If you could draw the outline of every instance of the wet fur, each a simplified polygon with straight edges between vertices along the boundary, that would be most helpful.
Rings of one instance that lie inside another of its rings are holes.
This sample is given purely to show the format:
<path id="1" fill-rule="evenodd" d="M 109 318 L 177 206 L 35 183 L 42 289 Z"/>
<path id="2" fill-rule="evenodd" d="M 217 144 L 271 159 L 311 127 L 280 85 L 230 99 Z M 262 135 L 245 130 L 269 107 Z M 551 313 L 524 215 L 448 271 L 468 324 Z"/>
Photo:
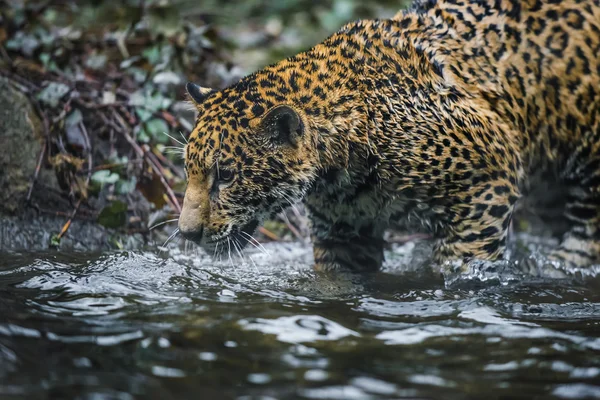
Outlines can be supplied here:
<path id="1" fill-rule="evenodd" d="M 200 114 L 186 150 L 186 166 L 189 182 L 180 227 L 203 229 L 204 237 L 197 241 L 207 248 L 278 211 L 291 202 L 303 200 L 310 212 L 316 269 L 378 270 L 383 260 L 383 233 L 390 222 L 406 218 L 417 222 L 432 233 L 436 240 L 434 261 L 481 259 L 494 260 L 504 255 L 509 225 L 517 202 L 541 181 L 565 187 L 564 214 L 571 227 L 551 257 L 581 266 L 600 262 L 600 2 L 595 0 L 544 1 L 530 0 L 433 1 L 425 0 L 388 20 L 364 20 L 351 23 L 312 49 L 254 73 L 225 90 L 209 92 L 197 105 Z M 294 141 L 274 137 L 265 126 L 270 110 L 284 104 L 296 113 L 301 124 Z M 231 169 L 236 177 L 229 183 L 215 185 L 219 168 Z"/>

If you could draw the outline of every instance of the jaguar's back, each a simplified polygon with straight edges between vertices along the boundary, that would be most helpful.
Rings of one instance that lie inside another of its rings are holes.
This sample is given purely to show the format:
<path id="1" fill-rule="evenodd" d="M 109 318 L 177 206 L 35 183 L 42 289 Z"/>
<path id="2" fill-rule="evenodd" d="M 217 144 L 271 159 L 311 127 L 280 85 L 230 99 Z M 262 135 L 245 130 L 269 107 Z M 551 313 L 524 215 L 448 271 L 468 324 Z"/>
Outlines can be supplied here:
<path id="1" fill-rule="evenodd" d="M 488 0 L 468 1 L 452 0 L 438 1 L 427 0 L 414 3 L 413 12 L 397 14 L 396 19 L 414 22 L 412 35 L 415 45 L 432 52 L 444 67 L 444 76 L 468 92 L 479 94 L 491 104 L 492 108 L 512 124 L 527 158 L 523 160 L 529 171 L 553 163 L 564 173 L 570 173 L 568 159 L 573 157 L 582 143 L 594 142 L 592 151 L 597 151 L 599 143 L 600 83 L 600 2 L 596 0 L 562 0 L 554 1 L 532 0 Z"/>

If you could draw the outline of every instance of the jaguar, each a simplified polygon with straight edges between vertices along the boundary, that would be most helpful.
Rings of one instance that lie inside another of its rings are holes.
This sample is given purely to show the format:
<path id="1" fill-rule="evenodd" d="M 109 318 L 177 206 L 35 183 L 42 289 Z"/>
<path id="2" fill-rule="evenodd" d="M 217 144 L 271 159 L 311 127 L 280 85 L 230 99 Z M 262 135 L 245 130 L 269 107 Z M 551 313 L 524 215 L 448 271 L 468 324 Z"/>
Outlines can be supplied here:
<path id="1" fill-rule="evenodd" d="M 260 223 L 289 205 L 302 201 L 309 213 L 315 268 L 322 271 L 377 271 L 384 259 L 384 231 L 393 223 L 406 221 L 428 230 L 434 241 L 433 262 L 495 260 L 505 257 L 509 227 L 518 204 L 544 182 L 561 196 L 561 218 L 568 220 L 560 244 L 549 255 L 549 259 L 584 267 L 600 263 L 600 2 L 596 0 L 419 0 L 392 18 L 354 21 L 310 49 L 253 73 L 219 91 L 188 82 L 186 89 L 199 114 L 184 151 L 187 186 L 178 225 L 182 235 L 214 254 L 233 244 L 240 248 L 247 244 Z"/>

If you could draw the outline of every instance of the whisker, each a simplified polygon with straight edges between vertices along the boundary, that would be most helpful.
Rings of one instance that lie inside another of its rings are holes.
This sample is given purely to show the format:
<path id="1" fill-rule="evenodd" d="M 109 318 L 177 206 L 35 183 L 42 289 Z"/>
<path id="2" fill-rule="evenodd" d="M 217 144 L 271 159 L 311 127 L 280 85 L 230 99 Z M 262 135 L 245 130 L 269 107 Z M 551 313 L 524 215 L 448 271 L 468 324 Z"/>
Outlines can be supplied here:
<path id="1" fill-rule="evenodd" d="M 178 143 L 183 147 L 187 146 L 185 145 L 187 144 L 183 143 L 174 137 L 170 135 L 166 132 L 162 132 L 162 133 L 170 138 L 174 141 Z"/>
<path id="2" fill-rule="evenodd" d="M 180 152 L 175 152 L 167 151 L 163 153 L 166 154 L 174 154 L 182 159 L 184 159 L 184 154 Z"/>
<path id="3" fill-rule="evenodd" d="M 227 237 L 228 251 L 228 256 L 231 267 L 234 268 L 233 262 L 231 256 L 231 244 L 230 239 L 231 238 Z"/>
<path id="4" fill-rule="evenodd" d="M 297 203 L 297 201 L 293 201 L 288 195 L 282 193 L 282 196 L 285 201 L 287 201 L 289 207 L 290 207 L 294 210 L 296 214 L 300 214 L 300 213 L 295 204 Z"/>
<path id="5" fill-rule="evenodd" d="M 239 232 L 243 234 L 248 238 L 250 244 L 251 244 L 265 255 L 270 256 L 270 255 L 264 246 L 256 239 L 251 235 L 246 232 L 242 231 Z"/>
<path id="6" fill-rule="evenodd" d="M 214 261 L 216 260 L 217 250 L 219 246 L 219 243 L 216 243 L 215 246 L 212 258 L 213 262 Z"/>
<path id="7" fill-rule="evenodd" d="M 305 219 L 305 218 L 297 207 L 298 206 L 294 206 L 296 205 L 292 206 L 292 209 L 297 219 L 298 218 L 300 220 Z"/>
<path id="8" fill-rule="evenodd" d="M 264 253 L 263 249 L 262 249 L 258 246 L 252 241 L 248 239 L 247 239 L 250 244 L 257 249 L 263 253 Z"/>
<path id="9" fill-rule="evenodd" d="M 238 253 L 244 262 L 245 262 L 244 257 L 242 254 L 241 249 L 242 249 L 242 245 L 239 241 L 239 239 L 235 238 L 233 242 L 233 243 L 238 251 Z M 258 269 L 256 266 L 256 264 L 252 258 L 251 254 L 250 256 L 249 254 L 248 257 L 252 262 L 253 268 L 254 266 L 254 270 L 258 275 Z M 237 241 L 237 245 L 235 244 Z"/>
<path id="10" fill-rule="evenodd" d="M 151 231 L 156 228 L 165 224 L 167 224 L 173 222 L 178 221 L 178 218 L 176 218 L 174 219 L 166 220 L 162 222 L 156 224 L 149 228 L 148 227 L 149 231 Z"/>
<path id="11" fill-rule="evenodd" d="M 244 264 L 245 262 L 245 260 L 240 250 L 239 243 L 237 239 L 238 238 L 233 238 L 232 243 L 234 245 L 234 249 L 235 249 L 239 257 L 242 261 Z"/>
<path id="12" fill-rule="evenodd" d="M 176 228 L 174 232 L 170 235 L 162 246 L 163 247 L 165 247 L 179 232 L 179 228 Z"/>
<path id="13" fill-rule="evenodd" d="M 301 214 L 296 205 L 299 201 L 294 201 L 288 196 L 285 197 L 289 204 L 289 205 L 294 211 L 297 216 L 300 216 Z"/>
<path id="14" fill-rule="evenodd" d="M 187 143 L 189 143 L 188 139 L 186 138 L 184 134 L 180 131 L 179 132 L 181 136 L 187 145 Z"/>
<path id="15" fill-rule="evenodd" d="M 176 228 L 174 232 L 170 235 L 162 246 L 160 246 L 161 248 L 160 252 L 159 250 L 159 254 L 160 256 L 163 252 L 163 251 L 167 249 L 166 247 L 169 242 L 170 241 L 175 237 L 176 237 L 179 232 L 179 228 Z"/>

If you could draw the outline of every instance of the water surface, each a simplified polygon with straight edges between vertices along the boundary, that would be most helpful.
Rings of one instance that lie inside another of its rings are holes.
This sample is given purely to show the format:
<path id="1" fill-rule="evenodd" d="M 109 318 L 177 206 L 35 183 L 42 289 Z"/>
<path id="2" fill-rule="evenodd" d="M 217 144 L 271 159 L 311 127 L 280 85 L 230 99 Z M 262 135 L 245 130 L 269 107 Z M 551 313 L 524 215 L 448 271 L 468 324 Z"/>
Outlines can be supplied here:
<path id="1" fill-rule="evenodd" d="M 194 251 L 117 252 L 106 254 L 0 254 L 0 398 L 159 399 L 388 399 L 411 398 L 457 399 L 504 398 L 600 398 L 600 278 L 550 280 L 523 276 L 504 265 L 444 279 L 418 264 L 419 246 L 399 246 L 388 254 L 385 271 L 368 277 L 336 277 L 317 275 L 310 268 L 310 248 L 289 244 L 266 245 L 269 256 L 256 252 L 235 259 L 216 262 Z"/>

